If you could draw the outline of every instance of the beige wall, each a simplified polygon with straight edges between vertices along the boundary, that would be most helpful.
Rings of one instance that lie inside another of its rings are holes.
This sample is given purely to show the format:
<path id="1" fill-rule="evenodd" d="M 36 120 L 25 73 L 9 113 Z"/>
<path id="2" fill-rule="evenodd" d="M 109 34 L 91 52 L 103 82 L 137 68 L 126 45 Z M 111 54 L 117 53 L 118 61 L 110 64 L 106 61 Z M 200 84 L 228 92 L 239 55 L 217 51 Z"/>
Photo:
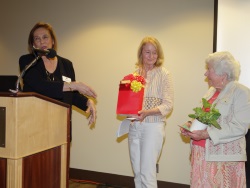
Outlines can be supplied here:
<path id="1" fill-rule="evenodd" d="M 168 123 L 166 127 L 166 139 L 160 162 L 160 172 L 157 179 L 164 181 L 189 184 L 189 171 L 190 167 L 189 156 L 190 149 L 188 144 L 180 137 L 178 125 L 184 123 L 187 119 L 187 114 L 190 113 L 208 87 L 204 81 L 204 58 L 212 52 L 213 32 L 213 0 L 154 0 L 129 0 L 125 1 L 109 0 L 102 1 L 98 0 L 86 0 L 58 1 L 40 1 L 39 3 L 22 1 L 6 1 L 0 5 L 0 74 L 18 74 L 18 57 L 27 52 L 27 40 L 30 29 L 38 21 L 43 21 L 51 23 L 56 31 L 59 42 L 58 54 L 71 60 L 74 64 L 77 80 L 86 82 L 98 92 L 97 109 L 98 113 L 97 122 L 94 128 L 88 127 L 86 117 L 75 109 L 73 113 L 73 138 L 71 150 L 71 161 L 70 166 L 74 168 L 132 176 L 132 172 L 128 154 L 127 139 L 116 139 L 116 133 L 117 127 L 120 123 L 115 114 L 119 80 L 125 75 L 133 72 L 137 48 L 142 38 L 147 35 L 152 35 L 159 39 L 164 50 L 166 59 L 165 65 L 172 73 L 174 81 L 175 97 L 174 111 L 168 119 Z"/>

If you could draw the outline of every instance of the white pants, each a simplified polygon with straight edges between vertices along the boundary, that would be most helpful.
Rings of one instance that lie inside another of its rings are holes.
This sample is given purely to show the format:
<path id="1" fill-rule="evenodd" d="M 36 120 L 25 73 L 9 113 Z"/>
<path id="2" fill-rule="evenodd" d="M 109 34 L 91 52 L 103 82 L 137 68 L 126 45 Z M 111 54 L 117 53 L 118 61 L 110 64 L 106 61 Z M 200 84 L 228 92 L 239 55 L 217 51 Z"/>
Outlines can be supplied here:
<path id="1" fill-rule="evenodd" d="M 136 121 L 130 126 L 128 138 L 130 157 L 134 174 L 134 180 L 136 188 L 157 188 L 157 178 L 156 165 L 161 154 L 162 148 L 164 142 L 165 136 L 165 122 L 149 123 L 143 123 Z"/>

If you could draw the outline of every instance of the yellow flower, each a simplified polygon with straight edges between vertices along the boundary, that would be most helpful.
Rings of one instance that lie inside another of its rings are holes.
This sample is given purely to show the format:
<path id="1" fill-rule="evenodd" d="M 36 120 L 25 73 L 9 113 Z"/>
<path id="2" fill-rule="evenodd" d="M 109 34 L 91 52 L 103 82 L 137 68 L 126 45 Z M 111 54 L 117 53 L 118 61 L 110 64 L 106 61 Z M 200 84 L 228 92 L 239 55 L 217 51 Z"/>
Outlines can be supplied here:
<path id="1" fill-rule="evenodd" d="M 138 92 L 144 87 L 142 83 L 135 80 L 134 79 L 131 83 L 130 87 L 132 91 L 137 93 Z"/>
<path id="2" fill-rule="evenodd" d="M 125 76 L 121 82 L 127 85 L 126 86 L 126 87 L 130 87 L 130 88 L 132 91 L 137 93 L 137 92 L 141 91 L 141 90 L 144 86 L 146 82 L 144 78 L 137 73 L 132 73 L 134 74 L 130 74 L 126 76 Z"/>

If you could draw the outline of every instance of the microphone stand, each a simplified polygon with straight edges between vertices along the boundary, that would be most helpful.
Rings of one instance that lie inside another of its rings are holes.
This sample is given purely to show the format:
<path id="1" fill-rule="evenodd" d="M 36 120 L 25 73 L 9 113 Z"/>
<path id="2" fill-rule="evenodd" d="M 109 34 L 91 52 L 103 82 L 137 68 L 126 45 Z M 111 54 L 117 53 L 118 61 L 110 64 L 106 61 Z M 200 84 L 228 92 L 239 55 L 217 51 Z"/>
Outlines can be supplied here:
<path id="1" fill-rule="evenodd" d="M 18 77 L 18 79 L 16 83 L 16 90 L 11 90 L 11 89 L 9 90 L 13 93 L 18 93 L 19 91 L 19 87 L 21 78 L 22 78 L 26 71 L 38 61 L 41 57 L 40 56 L 36 56 L 36 58 L 29 64 L 25 67 Z"/>

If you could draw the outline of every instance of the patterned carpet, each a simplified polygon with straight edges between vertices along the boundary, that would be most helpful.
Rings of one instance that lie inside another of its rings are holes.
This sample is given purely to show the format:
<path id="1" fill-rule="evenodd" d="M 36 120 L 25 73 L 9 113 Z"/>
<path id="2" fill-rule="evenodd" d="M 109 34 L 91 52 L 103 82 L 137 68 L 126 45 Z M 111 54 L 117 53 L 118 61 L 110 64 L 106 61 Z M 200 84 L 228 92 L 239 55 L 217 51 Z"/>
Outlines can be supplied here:
<path id="1" fill-rule="evenodd" d="M 125 187 L 115 186 L 110 186 L 104 185 L 100 183 L 87 181 L 77 180 L 69 180 L 69 188 L 123 188 Z"/>
<path id="2" fill-rule="evenodd" d="M 70 180 L 69 183 L 69 188 L 97 188 L 97 185 L 88 183 L 78 182 Z"/>

